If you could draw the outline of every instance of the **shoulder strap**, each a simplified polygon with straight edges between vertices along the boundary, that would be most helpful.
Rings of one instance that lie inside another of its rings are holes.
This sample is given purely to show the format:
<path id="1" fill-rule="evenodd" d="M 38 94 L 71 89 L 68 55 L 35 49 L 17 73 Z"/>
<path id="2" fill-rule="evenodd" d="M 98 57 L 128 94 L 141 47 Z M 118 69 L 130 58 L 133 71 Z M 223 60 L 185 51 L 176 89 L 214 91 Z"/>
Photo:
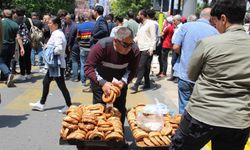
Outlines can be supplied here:
<path id="1" fill-rule="evenodd" d="M 34 26 L 32 21 L 31 18 L 28 18 L 29 21 L 32 27 Z"/>

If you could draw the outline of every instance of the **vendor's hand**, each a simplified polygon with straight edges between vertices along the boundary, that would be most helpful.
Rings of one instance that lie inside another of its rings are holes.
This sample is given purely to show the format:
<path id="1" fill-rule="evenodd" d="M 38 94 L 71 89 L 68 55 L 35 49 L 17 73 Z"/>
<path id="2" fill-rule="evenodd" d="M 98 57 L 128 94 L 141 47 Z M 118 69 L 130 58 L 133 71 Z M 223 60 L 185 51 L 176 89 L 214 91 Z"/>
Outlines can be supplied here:
<path id="1" fill-rule="evenodd" d="M 111 85 L 112 86 L 114 85 L 110 82 L 106 82 L 103 86 L 102 89 L 105 95 L 109 96 L 110 94 Z"/>
<path id="2" fill-rule="evenodd" d="M 122 89 L 125 83 L 124 82 L 120 80 L 121 81 L 113 81 L 112 84 L 120 88 L 121 89 Z"/>

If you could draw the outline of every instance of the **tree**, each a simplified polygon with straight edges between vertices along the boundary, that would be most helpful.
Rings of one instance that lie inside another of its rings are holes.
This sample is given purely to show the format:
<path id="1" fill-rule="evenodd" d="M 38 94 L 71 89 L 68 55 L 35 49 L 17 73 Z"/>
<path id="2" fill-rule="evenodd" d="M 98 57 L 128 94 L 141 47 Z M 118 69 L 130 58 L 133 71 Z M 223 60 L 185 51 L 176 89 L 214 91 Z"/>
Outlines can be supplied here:
<path id="1" fill-rule="evenodd" d="M 116 16 L 118 15 L 123 16 L 125 17 L 127 12 L 130 10 L 131 10 L 136 14 L 141 9 L 148 9 L 152 7 L 152 5 L 151 0 L 113 0 L 112 2 L 111 0 L 111 5 L 112 13 Z"/>
<path id="2" fill-rule="evenodd" d="M 41 14 L 41 15 L 45 13 L 50 13 L 56 15 L 58 10 L 60 9 L 64 9 L 72 13 L 74 12 L 75 4 L 75 0 L 2 0 L 2 4 L 0 5 L 1 9 L 10 8 L 24 7 L 26 9 L 26 13 L 28 16 L 32 13 L 30 12 L 37 12 Z"/>

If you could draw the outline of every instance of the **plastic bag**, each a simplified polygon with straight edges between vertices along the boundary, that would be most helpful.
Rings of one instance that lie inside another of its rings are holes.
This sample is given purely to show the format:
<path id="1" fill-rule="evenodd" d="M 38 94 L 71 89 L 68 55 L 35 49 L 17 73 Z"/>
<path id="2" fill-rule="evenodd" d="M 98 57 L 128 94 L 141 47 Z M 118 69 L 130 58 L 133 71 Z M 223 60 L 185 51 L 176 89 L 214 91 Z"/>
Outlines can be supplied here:
<path id="1" fill-rule="evenodd" d="M 147 114 L 142 112 L 138 112 L 136 117 L 137 117 L 136 119 L 138 127 L 139 127 L 144 130 L 147 131 L 160 131 L 164 126 L 163 118 L 161 114 Z"/>
<path id="2" fill-rule="evenodd" d="M 160 103 L 156 103 L 158 104 L 153 104 L 147 105 L 144 107 L 143 112 L 147 114 L 159 114 L 163 115 L 168 113 L 169 111 L 168 107 L 164 104 Z"/>
<path id="3" fill-rule="evenodd" d="M 144 107 L 142 112 L 138 112 L 137 115 L 137 123 L 139 127 L 147 131 L 159 131 L 164 127 L 163 116 L 163 115 L 168 113 L 169 111 L 168 107 L 164 104 L 159 102 L 159 101 L 156 97 L 155 100 L 155 104 L 151 104 L 147 105 Z"/>

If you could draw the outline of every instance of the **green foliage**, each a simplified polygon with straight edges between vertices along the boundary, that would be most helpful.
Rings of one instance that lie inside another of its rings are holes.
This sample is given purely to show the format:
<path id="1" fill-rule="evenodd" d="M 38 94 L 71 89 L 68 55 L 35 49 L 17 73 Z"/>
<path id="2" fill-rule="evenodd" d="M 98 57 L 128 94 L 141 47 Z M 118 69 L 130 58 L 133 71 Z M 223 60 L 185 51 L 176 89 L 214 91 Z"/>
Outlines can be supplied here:
<path id="1" fill-rule="evenodd" d="M 41 14 L 41 15 L 45 13 L 50 13 L 56 15 L 58 10 L 60 9 L 64 9 L 72 13 L 74 12 L 75 4 L 75 0 L 2 0 L 2 4 L 1 7 L 5 7 L 0 9 L 9 8 L 11 8 L 24 7 L 28 16 L 32 13 L 30 12 L 37 12 Z"/>
<path id="2" fill-rule="evenodd" d="M 140 9 L 147 9 L 151 8 L 152 4 L 151 5 L 151 0 L 114 0 L 112 1 L 111 2 L 111 6 L 112 12 L 115 16 L 119 15 L 125 17 L 127 12 L 131 10 L 136 14 L 137 14 Z"/>

